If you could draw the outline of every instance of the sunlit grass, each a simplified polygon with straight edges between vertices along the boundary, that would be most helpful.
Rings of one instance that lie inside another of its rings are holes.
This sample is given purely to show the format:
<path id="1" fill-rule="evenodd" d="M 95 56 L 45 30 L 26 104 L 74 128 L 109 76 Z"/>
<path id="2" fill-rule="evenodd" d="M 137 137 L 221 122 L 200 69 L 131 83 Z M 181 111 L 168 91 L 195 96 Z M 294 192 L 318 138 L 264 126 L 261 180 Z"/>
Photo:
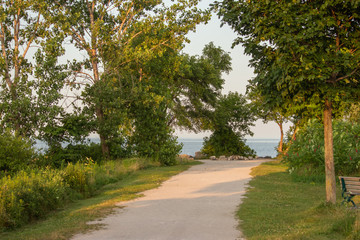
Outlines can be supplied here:
<path id="1" fill-rule="evenodd" d="M 7 240 L 43 240 L 68 239 L 75 234 L 81 232 L 102 227 L 99 225 L 93 224 L 89 225 L 87 222 L 100 219 L 114 211 L 118 202 L 131 200 L 140 196 L 143 191 L 158 187 L 162 182 L 175 175 L 187 169 L 192 165 L 198 162 L 189 162 L 177 166 L 165 167 L 155 167 L 137 171 L 127 175 L 120 181 L 105 186 L 100 189 L 95 197 L 75 202 L 66 206 L 66 208 L 55 212 L 45 220 L 34 223 L 10 232 L 0 234 L 0 239 Z"/>
<path id="2" fill-rule="evenodd" d="M 247 239 L 317 239 L 360 239 L 360 212 L 345 206 L 341 206 L 340 186 L 337 186 L 338 205 L 333 206 L 325 204 L 325 187 L 323 183 L 311 182 L 307 183 L 301 182 L 295 182 L 291 176 L 286 172 L 286 167 L 278 162 L 268 162 L 252 170 L 252 175 L 256 177 L 250 182 L 250 187 L 238 211 L 238 216 L 241 221 L 240 226 Z"/>

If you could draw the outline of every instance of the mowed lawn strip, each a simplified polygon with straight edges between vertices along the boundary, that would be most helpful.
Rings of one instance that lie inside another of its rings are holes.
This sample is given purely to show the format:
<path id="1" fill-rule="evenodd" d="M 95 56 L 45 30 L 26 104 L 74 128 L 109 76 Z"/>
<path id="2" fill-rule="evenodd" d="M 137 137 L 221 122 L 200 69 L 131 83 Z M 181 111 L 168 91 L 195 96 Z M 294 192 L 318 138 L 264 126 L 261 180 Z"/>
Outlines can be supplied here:
<path id="1" fill-rule="evenodd" d="M 304 182 L 294 181 L 291 175 L 286 171 L 287 167 L 278 161 L 271 161 L 263 164 L 253 169 L 252 174 L 255 177 L 250 181 L 248 191 L 237 213 L 240 222 L 239 226 L 248 240 L 257 239 L 330 239 L 360 239 L 360 210 L 351 209 L 347 206 L 340 205 L 342 200 L 341 197 L 340 185 L 337 186 L 338 204 L 334 206 L 325 205 L 325 184 L 317 182 Z M 359 197 L 355 200 L 359 203 Z"/>
<path id="2" fill-rule="evenodd" d="M 0 234 L 0 240 L 46 240 L 69 239 L 74 234 L 101 227 L 100 225 L 90 225 L 86 222 L 99 219 L 113 212 L 116 203 L 122 201 L 134 199 L 141 196 L 140 192 L 158 187 L 162 182 L 179 173 L 186 170 L 193 165 L 201 163 L 193 161 L 175 166 L 167 167 L 154 167 L 147 169 L 139 170 L 130 174 L 120 181 L 112 184 L 107 185 L 100 189 L 96 196 L 88 199 L 77 201 L 66 206 L 66 209 L 54 212 L 50 217 L 45 220 L 36 222 L 10 232 Z"/>

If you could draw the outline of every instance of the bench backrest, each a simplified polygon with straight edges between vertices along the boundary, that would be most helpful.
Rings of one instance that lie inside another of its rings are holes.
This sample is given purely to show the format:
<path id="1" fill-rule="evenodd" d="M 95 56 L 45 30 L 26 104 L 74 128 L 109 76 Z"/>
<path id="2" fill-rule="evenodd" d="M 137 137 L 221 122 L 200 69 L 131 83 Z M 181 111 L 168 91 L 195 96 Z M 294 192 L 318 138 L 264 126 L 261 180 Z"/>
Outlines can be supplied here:
<path id="1" fill-rule="evenodd" d="M 353 195 L 360 195 L 360 177 L 344 177 L 340 176 L 339 178 L 342 186 L 342 189 L 346 192 L 348 192 Z"/>

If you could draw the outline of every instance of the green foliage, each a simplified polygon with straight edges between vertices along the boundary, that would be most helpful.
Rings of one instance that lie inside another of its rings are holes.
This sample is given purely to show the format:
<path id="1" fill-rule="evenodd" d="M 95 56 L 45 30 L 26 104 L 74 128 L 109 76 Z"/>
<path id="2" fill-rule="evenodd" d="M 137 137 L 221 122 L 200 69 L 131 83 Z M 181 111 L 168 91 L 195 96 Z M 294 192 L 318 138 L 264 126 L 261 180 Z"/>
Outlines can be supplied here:
<path id="1" fill-rule="evenodd" d="M 360 103 L 358 102 L 354 102 L 350 107 L 345 110 L 345 118 L 350 121 L 356 123 L 360 124 Z"/>
<path id="2" fill-rule="evenodd" d="M 340 102 L 344 103 L 346 99 L 353 101 L 354 97 L 358 97 L 358 66 L 360 59 L 358 38 L 360 30 L 358 23 L 360 18 L 358 14 L 360 5 L 350 0 L 344 1 L 294 1 L 290 2 L 274 1 L 243 1 L 225 0 L 216 4 L 219 14 L 222 18 L 223 22 L 228 24 L 240 35 L 234 44 L 243 44 L 246 48 L 245 52 L 252 56 L 251 64 L 255 69 L 256 75 L 254 82 L 268 102 L 276 103 L 276 99 L 292 108 L 299 106 L 314 110 L 322 110 L 317 106 L 322 106 L 326 97 L 333 102 Z"/>
<path id="3" fill-rule="evenodd" d="M 20 135 L 34 138 L 42 132 L 42 128 L 51 123 L 55 122 L 58 115 L 62 110 L 58 104 L 63 95 L 60 92 L 64 84 L 64 79 L 68 76 L 64 66 L 57 63 L 58 57 L 64 54 L 64 50 L 62 47 L 63 35 L 55 31 L 48 20 L 47 10 L 48 6 L 46 1 L 38 0 L 40 1 L 13 2 L 3 1 L 0 7 L 0 33 L 0 44 L 2 53 L 0 57 L 0 115 L 1 113 L 0 125 L 3 129 L 8 128 Z M 37 50 L 35 54 L 31 51 L 36 45 Z"/>
<path id="4" fill-rule="evenodd" d="M 158 154 L 161 165 L 165 166 L 169 166 L 176 165 L 177 163 L 177 157 L 179 153 L 180 153 L 182 148 L 182 144 L 179 144 L 177 141 L 177 137 L 172 136 L 168 136 L 166 140 L 161 147 L 161 148 Z"/>
<path id="5" fill-rule="evenodd" d="M 15 136 L 8 131 L 7 131 L 0 135 L 0 171 L 9 172 L 15 172 L 22 169 L 27 167 L 31 163 L 35 156 L 35 151 L 32 146 L 32 143 L 28 140 L 20 136 Z"/>
<path id="6" fill-rule="evenodd" d="M 360 35 L 360 4 L 351 0 L 342 1 L 338 0 L 314 1 L 246 1 L 224 0 L 214 4 L 223 22 L 229 24 L 240 36 L 235 40 L 234 44 L 242 43 L 245 48 L 245 53 L 251 55 L 250 65 L 254 67 L 256 75 L 252 83 L 265 99 L 265 103 L 274 106 L 279 102 L 285 110 L 289 109 L 299 117 L 310 119 L 315 116 L 323 118 L 326 161 L 326 200 L 335 204 L 336 199 L 335 190 L 335 174 L 333 157 L 332 132 L 331 120 L 334 114 L 342 116 L 345 108 L 351 103 L 358 102 L 360 97 L 359 84 L 360 44 L 358 40 Z"/>
<path id="7" fill-rule="evenodd" d="M 55 148 L 60 148 L 62 143 L 70 143 L 74 145 L 80 142 L 80 143 L 84 142 L 86 138 L 94 128 L 94 122 L 90 115 L 83 114 L 79 114 L 76 110 L 71 113 L 62 113 L 59 121 L 54 122 L 50 122 L 44 127 L 42 129 L 39 139 L 46 142 L 50 149 Z"/>
<path id="8" fill-rule="evenodd" d="M 103 158 L 100 145 L 95 143 L 85 144 L 77 143 L 79 144 L 69 144 L 64 147 L 60 146 L 53 146 L 48 149 L 44 154 L 39 156 L 39 161 L 37 165 L 40 166 L 49 166 L 57 168 L 61 167 L 65 163 L 76 163 L 80 161 L 85 160 L 89 158 L 93 159 L 96 162 L 100 162 Z"/>
<path id="9" fill-rule="evenodd" d="M 78 162 L 74 164 L 70 163 L 62 169 L 53 170 L 49 168 L 43 169 L 30 169 L 26 171 L 22 170 L 12 176 L 4 177 L 0 179 L 0 231 L 15 228 L 35 220 L 43 217 L 51 211 L 65 205 L 68 201 L 77 199 L 81 197 L 88 197 L 94 195 L 99 188 L 107 184 L 118 181 L 127 174 L 150 165 L 141 159 L 127 159 L 123 161 L 110 161 L 100 165 L 89 158 L 81 163 Z"/>
<path id="10" fill-rule="evenodd" d="M 169 125 L 168 127 L 168 118 L 164 106 L 164 102 L 162 97 L 153 93 L 152 95 L 154 99 L 147 99 L 143 97 L 137 104 L 142 103 L 142 105 L 136 107 L 135 118 L 134 124 L 135 128 L 134 134 L 130 138 L 131 142 L 134 146 L 135 153 L 141 156 L 152 159 L 159 162 L 164 165 L 175 165 L 177 156 L 180 152 L 182 146 L 178 144 L 176 140 L 177 138 L 172 135 L 173 131 Z"/>
<path id="11" fill-rule="evenodd" d="M 324 163 L 324 151 L 323 128 L 322 124 L 317 121 L 310 121 L 308 125 L 299 131 L 295 140 L 291 144 L 288 152 L 284 158 L 285 161 L 289 163 L 290 171 L 300 175 L 323 175 Z M 334 122 L 334 159 L 336 174 L 341 175 L 345 175 L 360 174 L 360 125 L 338 120 Z"/>
<path id="12" fill-rule="evenodd" d="M 191 56 L 184 54 L 178 56 L 180 62 L 177 70 L 174 76 L 168 81 L 171 99 L 169 106 L 170 124 L 189 130 L 198 131 L 207 127 L 211 113 L 210 109 L 214 108 L 216 101 L 221 94 L 221 90 L 223 86 L 224 80 L 221 74 L 228 73 L 231 69 L 231 59 L 230 55 L 219 47 L 218 48 L 211 42 L 203 48 L 202 56 Z M 168 68 L 174 68 L 174 66 L 169 65 Z"/>
<path id="13" fill-rule="evenodd" d="M 86 2 L 82 1 L 67 0 L 60 2 L 51 2 L 49 10 L 54 17 L 54 21 L 59 32 L 70 37 L 74 47 L 80 52 L 86 53 L 82 61 L 73 61 L 71 67 L 73 79 L 70 84 L 77 89 L 84 90 L 78 104 L 80 111 L 85 112 L 95 119 L 94 129 L 100 136 L 102 150 L 104 157 L 110 157 L 110 151 L 119 155 L 119 151 L 113 151 L 110 147 L 118 144 L 111 144 L 113 139 L 118 140 L 122 138 L 126 140 L 131 129 L 131 123 L 133 119 L 128 116 L 128 109 L 138 92 L 142 92 L 141 88 L 142 82 L 151 79 L 156 75 L 146 70 L 148 65 L 160 58 L 170 49 L 177 53 L 183 48 L 183 44 L 186 39 L 185 35 L 190 31 L 195 30 L 196 25 L 209 19 L 208 11 L 202 11 L 196 8 L 198 0 L 189 0 L 163 5 L 161 1 L 127 1 L 113 0 L 105 3 L 97 1 Z M 160 77 L 156 76 L 158 82 Z"/>
<path id="14" fill-rule="evenodd" d="M 252 126 L 255 119 L 255 114 L 247 102 L 245 97 L 237 93 L 230 92 L 228 95 L 221 96 L 216 103 L 214 112 L 212 112 L 211 119 L 211 129 L 213 132 L 209 138 L 204 138 L 204 146 L 202 150 L 205 154 L 218 156 L 221 155 L 233 155 L 252 156 L 256 153 L 247 146 L 246 146 L 244 138 L 247 134 L 251 135 L 250 126 Z"/>
<path id="15" fill-rule="evenodd" d="M 92 132 L 99 133 L 101 149 L 104 158 L 112 158 L 127 157 L 135 151 L 129 141 L 133 132 L 146 125 L 141 123 L 145 119 L 135 119 L 140 115 L 138 109 L 132 109 L 142 104 L 149 106 L 149 101 L 163 104 L 156 114 L 162 120 L 155 138 L 145 137 L 155 149 L 151 154 L 142 154 L 159 160 L 167 164 L 175 164 L 174 160 L 179 148 L 172 136 L 171 126 L 172 119 L 185 117 L 190 112 L 198 125 L 203 113 L 197 114 L 212 104 L 222 85 L 221 72 L 228 72 L 230 68 L 230 58 L 228 54 L 211 44 L 205 47 L 201 58 L 191 57 L 180 54 L 187 33 L 196 29 L 196 25 L 207 21 L 210 17 L 209 11 L 197 9 L 198 0 L 188 0 L 165 4 L 160 1 L 126 1 L 112 0 L 105 3 L 97 1 L 40 1 L 4 2 L 0 7 L 1 34 L 0 39 L 2 53 L 0 57 L 0 126 L 9 128 L 18 134 L 47 142 L 49 147 L 48 156 L 39 156 L 37 164 L 58 166 L 63 162 L 75 162 L 86 157 L 92 157 L 96 162 L 98 157 L 87 153 L 87 146 L 76 144 L 83 141 Z M 69 39 L 70 49 L 84 56 L 81 60 L 69 59 L 66 65 L 58 64 L 59 57 L 64 55 L 69 48 L 63 48 L 64 39 Z M 184 95 L 191 99 L 191 111 L 183 111 Z M 143 143 L 136 151 L 141 152 L 149 152 Z M 142 95 L 146 95 L 138 105 L 133 103 Z M 29 51 L 35 44 L 38 48 L 37 52 Z M 61 143 L 70 143 L 66 148 L 62 147 Z M 192 129 L 192 124 L 187 122 L 187 127 Z M 138 126 L 134 131 L 133 127 L 135 121 Z M 152 127 L 150 131 L 156 131 L 158 127 Z M 72 108 L 70 113 L 65 107 Z M 178 71 L 181 64 L 183 71 Z M 174 105 L 180 106 L 176 111 Z"/>
<path id="16" fill-rule="evenodd" d="M 74 164 L 70 162 L 64 169 L 62 177 L 64 182 L 69 185 L 70 188 L 81 194 L 85 197 L 91 196 L 94 192 L 95 188 L 94 180 L 93 176 L 95 175 L 94 171 L 98 166 L 94 163 L 92 159 L 88 159 L 82 162 L 78 162 Z"/>
<path id="17" fill-rule="evenodd" d="M 223 155 L 228 156 L 233 155 L 250 156 L 254 156 L 256 155 L 255 151 L 246 145 L 245 140 L 240 137 L 234 132 L 229 128 L 222 128 L 222 129 L 214 131 L 210 137 L 205 137 L 204 140 L 203 147 L 201 151 L 208 156 L 219 156 Z"/>
<path id="18" fill-rule="evenodd" d="M 43 216 L 50 211 L 56 209 L 65 203 L 68 193 L 68 187 L 59 173 L 53 170 L 48 169 L 46 170 L 33 170 L 29 172 L 21 171 L 12 177 L 5 177 L 0 180 L 0 230 L 17 227 Z"/>

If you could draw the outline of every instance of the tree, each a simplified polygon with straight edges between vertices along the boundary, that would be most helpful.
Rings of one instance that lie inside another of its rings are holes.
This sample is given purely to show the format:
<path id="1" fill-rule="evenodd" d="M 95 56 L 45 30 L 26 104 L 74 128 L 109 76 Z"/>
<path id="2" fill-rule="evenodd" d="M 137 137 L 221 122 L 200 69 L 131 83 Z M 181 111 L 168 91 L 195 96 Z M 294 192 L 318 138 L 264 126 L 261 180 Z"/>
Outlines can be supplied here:
<path id="1" fill-rule="evenodd" d="M 97 0 L 89 1 L 73 1 L 63 0 L 59 1 L 52 1 L 55 6 L 53 14 L 63 32 L 69 36 L 74 45 L 85 57 L 83 61 L 73 62 L 74 81 L 70 84 L 85 84 L 86 90 L 81 98 L 87 99 L 82 103 L 86 104 L 86 109 L 93 112 L 96 117 L 97 126 L 94 130 L 100 135 L 101 145 L 104 156 L 109 156 L 109 132 L 116 132 L 119 125 L 124 123 L 112 121 L 117 113 L 107 108 L 109 92 L 104 91 L 106 86 L 111 86 L 111 81 L 125 81 L 129 80 L 133 82 L 117 84 L 118 89 L 117 94 L 123 97 L 121 86 L 130 85 L 136 81 L 141 81 L 144 77 L 142 66 L 147 62 L 159 57 L 169 48 L 179 50 L 186 39 L 185 34 L 194 29 L 197 24 L 208 19 L 208 13 L 199 11 L 195 8 L 198 1 L 194 0 L 181 1 L 167 7 L 158 0 L 144 1 L 124 1 L 120 0 L 102 1 Z"/>
<path id="2" fill-rule="evenodd" d="M 168 115 L 166 111 L 168 100 L 163 96 L 156 94 L 159 88 L 149 89 L 147 90 L 152 94 L 143 94 L 138 96 L 138 100 L 132 103 L 138 106 L 133 106 L 134 121 L 133 122 L 134 132 L 130 137 L 130 141 L 137 155 L 150 158 L 164 165 L 174 165 L 176 162 L 176 156 L 180 153 L 182 146 L 176 142 L 177 138 L 173 136 L 173 129 L 168 124 Z"/>
<path id="3" fill-rule="evenodd" d="M 209 124 L 211 111 L 215 106 L 216 101 L 220 95 L 220 91 L 224 81 L 221 76 L 221 72 L 226 72 L 230 70 L 230 56 L 219 47 L 215 47 L 212 42 L 204 47 L 203 56 L 191 56 L 169 49 L 161 56 L 146 64 L 142 65 L 143 78 L 141 82 L 137 83 L 132 94 L 134 98 L 130 106 L 131 118 L 133 121 L 134 130 L 130 137 L 130 139 L 137 154 L 156 159 L 159 159 L 161 163 L 166 159 L 166 164 L 172 164 L 181 149 L 176 142 L 176 138 L 172 135 L 174 126 L 196 131 L 204 128 Z"/>
<path id="4" fill-rule="evenodd" d="M 0 44 L 1 48 L 0 65 L 0 76 L 1 81 L 0 92 L 0 119 L 2 129 L 8 128 L 17 134 L 26 137 L 34 137 L 37 135 L 42 135 L 45 127 L 55 121 L 62 109 L 58 104 L 62 96 L 60 93 L 67 75 L 64 71 L 64 66 L 58 64 L 57 60 L 64 52 L 61 45 L 64 36 L 54 30 L 48 19 L 47 10 L 47 4 L 43 1 L 0 1 Z"/>
<path id="5" fill-rule="evenodd" d="M 326 201 L 334 204 L 336 200 L 335 187 L 335 177 L 333 153 L 332 120 L 333 111 L 338 110 L 340 105 L 345 101 L 359 101 L 359 84 L 360 42 L 358 41 L 360 34 L 360 19 L 359 14 L 360 6 L 358 2 L 338 0 L 334 1 L 241 1 L 225 0 L 216 3 L 222 22 L 230 25 L 240 36 L 235 40 L 234 44 L 244 44 L 245 52 L 253 57 L 251 63 L 257 74 L 255 81 L 259 88 L 268 90 L 263 91 L 264 97 L 268 99 L 274 99 L 279 98 L 291 108 L 297 107 L 306 108 L 308 115 L 311 108 L 317 115 L 321 110 L 324 125 L 326 190 Z M 275 94 L 271 90 L 276 88 Z"/>
<path id="6" fill-rule="evenodd" d="M 187 54 L 182 54 L 178 56 L 178 68 L 172 77 L 169 83 L 172 104 L 169 105 L 170 125 L 193 131 L 198 131 L 204 129 L 208 123 L 210 113 L 215 106 L 217 100 L 220 95 L 224 82 L 222 74 L 231 72 L 231 59 L 230 55 L 220 48 L 215 46 L 211 41 L 204 48 L 201 56 L 190 56 Z"/>
<path id="7" fill-rule="evenodd" d="M 266 123 L 270 121 L 274 121 L 279 127 L 280 131 L 280 141 L 278 145 L 278 149 L 277 150 L 279 154 L 283 154 L 283 147 L 284 137 L 283 124 L 288 120 L 285 111 L 286 109 L 277 102 L 273 104 L 265 101 L 261 93 L 261 89 L 257 89 L 255 84 L 253 87 L 250 80 L 250 83 L 247 88 L 248 96 L 252 104 L 257 117 L 263 120 L 263 123 Z"/>
<path id="8" fill-rule="evenodd" d="M 255 121 L 255 115 L 245 97 L 240 94 L 230 92 L 229 94 L 221 96 L 217 101 L 213 112 L 212 112 L 210 128 L 213 132 L 210 137 L 204 139 L 204 146 L 202 150 L 206 155 L 233 155 L 233 154 L 246 156 L 255 155 L 254 151 L 245 145 L 244 139 L 245 135 L 253 135 L 250 129 L 250 126 L 254 126 L 253 121 Z"/>
<path id="9" fill-rule="evenodd" d="M 260 74 L 253 79 L 249 81 L 247 88 L 247 95 L 251 101 L 255 112 L 257 116 L 262 119 L 265 124 L 269 121 L 273 121 L 279 126 L 280 132 L 280 141 L 277 150 L 279 154 L 285 154 L 290 146 L 292 141 L 296 138 L 296 134 L 300 127 L 304 118 L 306 119 L 304 111 L 305 107 L 300 103 L 293 104 L 293 102 L 289 105 L 284 99 L 276 97 L 277 98 L 268 98 L 264 97 L 267 93 L 271 92 L 272 96 L 281 96 L 281 93 L 274 87 L 270 89 L 262 86 L 258 84 L 260 78 L 267 79 L 268 77 L 265 73 Z M 291 132 L 287 133 L 292 135 L 287 141 L 284 147 L 284 141 L 286 141 L 284 138 L 283 124 L 290 121 L 294 125 L 288 130 Z M 270 73 L 272 71 L 266 71 L 266 73 Z"/>

